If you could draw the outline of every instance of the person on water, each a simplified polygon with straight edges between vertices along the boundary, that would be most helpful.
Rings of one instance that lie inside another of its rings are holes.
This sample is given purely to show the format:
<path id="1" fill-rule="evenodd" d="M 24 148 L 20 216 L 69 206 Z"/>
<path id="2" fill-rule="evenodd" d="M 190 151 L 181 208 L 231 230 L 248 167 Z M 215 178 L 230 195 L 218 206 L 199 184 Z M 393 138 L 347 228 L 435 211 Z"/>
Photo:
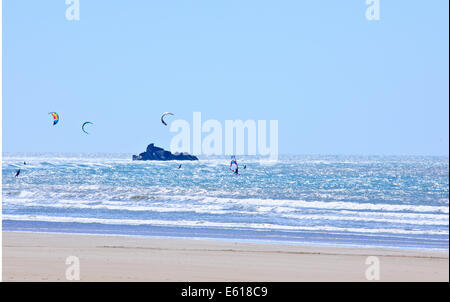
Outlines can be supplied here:
<path id="1" fill-rule="evenodd" d="M 15 175 L 16 179 L 18 177 L 21 171 L 22 170 L 18 169 Z"/>

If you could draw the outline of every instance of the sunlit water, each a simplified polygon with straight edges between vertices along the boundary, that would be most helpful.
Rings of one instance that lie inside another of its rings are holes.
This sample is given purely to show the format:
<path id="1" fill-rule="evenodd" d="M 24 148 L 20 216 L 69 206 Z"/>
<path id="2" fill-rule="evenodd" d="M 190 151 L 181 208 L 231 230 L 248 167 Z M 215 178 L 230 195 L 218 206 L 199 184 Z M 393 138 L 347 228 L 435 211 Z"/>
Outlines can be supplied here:
<path id="1" fill-rule="evenodd" d="M 241 175 L 234 175 L 229 169 L 229 157 L 203 158 L 196 162 L 143 162 L 131 161 L 131 155 L 84 154 L 3 154 L 3 230 L 23 231 L 135 235 L 144 236 L 185 237 L 295 243 L 303 244 L 384 247 L 448 250 L 449 234 L 449 157 L 394 157 L 284 156 L 275 164 L 248 157 L 238 158 Z M 17 169 L 22 169 L 19 178 L 14 177 Z"/>

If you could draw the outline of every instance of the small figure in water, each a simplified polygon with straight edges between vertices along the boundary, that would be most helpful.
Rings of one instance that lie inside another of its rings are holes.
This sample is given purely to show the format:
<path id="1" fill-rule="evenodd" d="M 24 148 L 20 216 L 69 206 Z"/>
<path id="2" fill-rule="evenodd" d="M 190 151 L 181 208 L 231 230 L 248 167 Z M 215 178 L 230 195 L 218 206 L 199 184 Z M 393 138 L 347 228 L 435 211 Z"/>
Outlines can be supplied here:
<path id="1" fill-rule="evenodd" d="M 178 168 L 179 169 L 181 169 L 181 165 L 182 167 L 181 163 Z"/>
<path id="2" fill-rule="evenodd" d="M 25 160 L 23 164 L 26 165 L 26 164 Z"/>
<path id="3" fill-rule="evenodd" d="M 239 175 L 238 169 L 238 165 L 235 157 L 234 154 L 231 158 L 230 169 L 232 171 L 237 175 Z M 235 168 L 233 170 L 233 166 L 234 164 Z"/>
<path id="4" fill-rule="evenodd" d="M 245 164 L 243 169 L 246 169 L 246 165 Z"/>
<path id="5" fill-rule="evenodd" d="M 18 169 L 15 175 L 16 179 L 19 175 L 21 170 L 19 169 Z"/>

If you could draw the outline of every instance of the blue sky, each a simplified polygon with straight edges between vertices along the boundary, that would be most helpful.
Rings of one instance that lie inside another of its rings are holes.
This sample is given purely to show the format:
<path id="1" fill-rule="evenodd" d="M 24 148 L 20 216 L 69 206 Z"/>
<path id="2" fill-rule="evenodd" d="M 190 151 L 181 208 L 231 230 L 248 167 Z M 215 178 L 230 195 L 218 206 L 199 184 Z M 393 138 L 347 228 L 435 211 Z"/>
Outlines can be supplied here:
<path id="1" fill-rule="evenodd" d="M 194 110 L 202 112 L 203 119 L 230 120 L 279 120 L 279 152 L 293 154 L 448 155 L 449 135 L 449 78 L 448 1 L 436 0 L 426 1 L 380 0 L 380 21 L 367 21 L 365 0 L 338 1 L 256 0 L 150 0 L 132 1 L 80 0 L 80 21 L 68 21 L 65 17 L 67 6 L 64 0 L 40 1 L 3 0 L 3 152 L 142 152 L 150 141 L 167 148 L 174 134 L 158 120 L 162 112 L 170 111 L 176 114 L 175 118 L 191 121 Z M 49 111 L 57 111 L 61 117 L 60 125 L 51 126 Z M 91 135 L 82 134 L 80 127 L 84 121 L 92 121 Z"/>

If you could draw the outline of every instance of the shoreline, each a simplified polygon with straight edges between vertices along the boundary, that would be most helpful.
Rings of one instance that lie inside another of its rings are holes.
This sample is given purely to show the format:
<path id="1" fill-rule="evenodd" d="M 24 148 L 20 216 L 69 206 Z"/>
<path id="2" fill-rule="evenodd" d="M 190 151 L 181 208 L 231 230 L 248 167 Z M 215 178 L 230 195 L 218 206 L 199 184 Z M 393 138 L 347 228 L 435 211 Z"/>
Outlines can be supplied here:
<path id="1" fill-rule="evenodd" d="M 33 216 L 30 220 L 21 220 L 13 216 L 3 215 L 3 229 L 7 231 L 22 231 L 79 234 L 116 235 L 171 238 L 197 238 L 217 240 L 238 241 L 257 243 L 294 244 L 313 246 L 320 246 L 368 248 L 380 248 L 413 250 L 438 251 L 448 252 L 448 235 L 404 234 L 389 233 L 391 234 L 356 232 L 343 230 L 342 231 L 306 230 L 295 231 L 280 229 L 264 228 L 249 228 L 209 226 L 199 223 L 188 225 L 164 225 L 165 222 L 176 222 L 169 219 L 163 223 L 157 220 L 155 224 L 151 223 L 147 220 L 137 221 L 143 224 L 134 224 L 135 220 L 131 220 L 124 224 L 109 223 L 112 220 L 101 220 L 85 221 L 81 219 L 75 222 L 67 222 L 61 217 L 61 221 L 46 221 L 44 217 Z"/>
<path id="2" fill-rule="evenodd" d="M 376 248 L 314 246 L 279 243 L 254 243 L 241 241 L 185 238 L 165 238 L 117 235 L 97 235 L 3 231 L 3 281 L 66 281 L 65 273 L 69 266 L 66 262 L 68 256 L 76 256 L 80 262 L 80 281 L 149 281 L 156 282 L 219 281 L 262 282 L 345 281 L 368 282 L 365 274 L 369 266 L 366 262 L 368 257 L 373 256 L 379 258 L 380 270 L 380 281 L 449 281 L 449 252 Z"/>
<path id="3" fill-rule="evenodd" d="M 328 243 L 311 242 L 307 241 L 303 242 L 295 241 L 282 241 L 274 240 L 252 239 L 230 238 L 226 237 L 222 238 L 210 237 L 194 237 L 172 236 L 168 235 L 164 236 L 154 235 L 155 236 L 146 235 L 105 233 L 84 233 L 49 231 L 46 232 L 41 230 L 37 231 L 15 230 L 4 230 L 3 232 L 13 233 L 34 234 L 46 234 L 65 235 L 88 236 L 111 237 L 136 238 L 147 239 L 164 239 L 183 240 L 206 241 L 215 242 L 251 244 L 292 246 L 316 248 L 330 248 L 369 249 L 393 251 L 400 251 L 408 252 L 408 251 L 420 253 L 445 253 L 449 254 L 449 249 L 433 248 L 405 247 L 385 246 L 367 245 Z"/>

